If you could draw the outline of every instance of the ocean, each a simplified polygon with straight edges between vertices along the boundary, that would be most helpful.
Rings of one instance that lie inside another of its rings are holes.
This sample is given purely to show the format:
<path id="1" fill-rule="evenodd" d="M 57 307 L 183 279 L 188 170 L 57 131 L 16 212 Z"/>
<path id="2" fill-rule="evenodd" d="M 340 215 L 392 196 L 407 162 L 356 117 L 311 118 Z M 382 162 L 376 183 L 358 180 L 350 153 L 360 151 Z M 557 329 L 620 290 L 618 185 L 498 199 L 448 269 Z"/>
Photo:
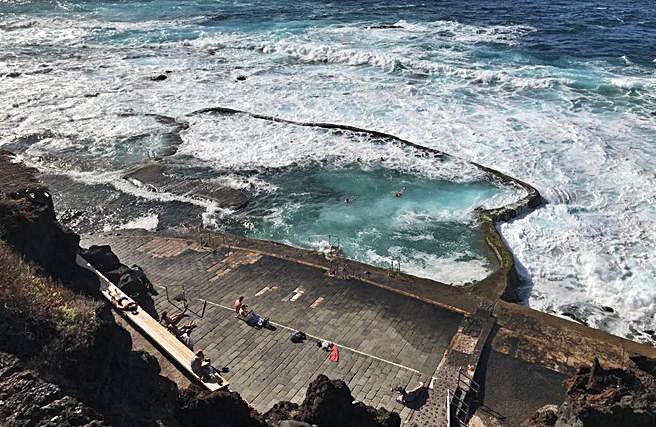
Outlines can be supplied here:
<path id="1" fill-rule="evenodd" d="M 381 131 L 496 169 L 534 185 L 547 201 L 544 206 L 498 228 L 517 259 L 528 306 L 555 314 L 572 313 L 592 326 L 642 342 L 655 342 L 656 318 L 656 6 L 653 1 L 460 1 L 424 2 L 346 1 L 337 2 L 283 1 L 266 3 L 234 1 L 4 1 L 0 1 L 0 146 L 17 152 L 23 161 L 38 168 L 53 190 L 62 221 L 81 232 L 137 227 L 202 226 L 319 249 L 337 235 L 352 258 L 383 265 L 400 261 L 403 271 L 460 285 L 485 276 L 493 265 L 481 241 L 472 211 L 477 205 L 497 206 L 518 197 L 515 191 L 487 182 L 462 163 L 425 159 L 371 138 L 254 120 L 245 116 L 188 115 L 194 111 L 220 106 L 300 121 L 332 122 Z M 165 159 L 168 175 L 187 182 L 210 182 L 247 190 L 255 202 L 237 212 L 179 191 L 153 192 L 122 179 L 125 173 L 153 159 Z M 405 187 L 407 192 L 400 202 L 389 195 Z"/>

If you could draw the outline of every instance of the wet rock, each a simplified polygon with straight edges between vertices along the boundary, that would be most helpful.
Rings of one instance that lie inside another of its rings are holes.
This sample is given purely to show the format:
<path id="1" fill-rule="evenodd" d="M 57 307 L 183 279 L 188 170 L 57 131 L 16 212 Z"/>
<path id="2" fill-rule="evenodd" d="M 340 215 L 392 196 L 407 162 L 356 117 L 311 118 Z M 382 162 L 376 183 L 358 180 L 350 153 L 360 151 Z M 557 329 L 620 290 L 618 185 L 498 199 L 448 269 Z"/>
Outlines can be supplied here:
<path id="1" fill-rule="evenodd" d="M 59 220 L 61 223 L 68 224 L 78 219 L 83 216 L 85 212 L 80 210 L 75 210 L 67 209 L 62 212 L 59 216 Z"/>
<path id="2" fill-rule="evenodd" d="M 196 427 L 213 427 L 219 425 L 227 427 L 263 427 L 267 425 L 261 417 L 247 405 L 237 392 L 221 391 L 212 392 L 206 391 L 199 391 L 193 387 L 184 391 L 180 395 L 178 407 L 176 413 L 176 417 L 183 426 Z"/>
<path id="3" fill-rule="evenodd" d="M 370 26 L 367 28 L 372 29 L 401 29 L 405 28 L 402 25 L 396 24 L 382 23 L 384 24 L 379 24 Z"/>
<path id="4" fill-rule="evenodd" d="M 163 81 L 167 79 L 167 75 L 163 74 L 159 74 L 159 75 L 151 77 L 150 79 L 153 81 Z"/>
<path id="5" fill-rule="evenodd" d="M 168 167 L 160 163 L 149 163 L 123 176 L 123 178 L 135 185 L 156 192 L 167 192 L 187 197 L 194 197 L 208 200 L 214 202 L 221 208 L 238 209 L 245 207 L 249 201 L 248 196 L 242 191 L 236 189 L 223 186 L 211 181 L 205 181 L 200 179 L 178 176 Z"/>
<path id="6" fill-rule="evenodd" d="M 588 326 L 588 323 L 584 320 L 578 317 L 577 316 L 576 314 L 569 312 L 562 312 L 561 315 L 568 317 L 575 321 L 584 325 Z"/>

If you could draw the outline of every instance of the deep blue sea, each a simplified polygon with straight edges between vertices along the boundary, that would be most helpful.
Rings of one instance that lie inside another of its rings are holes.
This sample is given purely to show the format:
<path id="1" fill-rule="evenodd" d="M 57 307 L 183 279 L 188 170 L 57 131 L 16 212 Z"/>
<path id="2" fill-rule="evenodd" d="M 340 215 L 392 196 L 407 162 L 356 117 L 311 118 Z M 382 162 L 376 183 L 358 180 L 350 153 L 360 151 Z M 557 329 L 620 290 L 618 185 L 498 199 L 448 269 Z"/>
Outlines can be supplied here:
<path id="1" fill-rule="evenodd" d="M 257 121 L 245 117 L 185 116 L 192 111 L 213 106 L 225 106 L 297 120 L 335 122 L 384 131 L 495 168 L 535 185 L 548 203 L 532 213 L 499 228 L 519 262 L 528 305 L 552 313 L 573 312 L 593 326 L 645 342 L 656 327 L 656 3 L 652 1 L 462 1 L 408 2 L 364 1 L 317 2 L 305 1 L 250 2 L 236 1 L 1 1 L 0 9 L 0 144 L 19 153 L 23 160 L 39 168 L 52 186 L 62 191 L 56 200 L 61 211 L 83 210 L 71 224 L 81 230 L 137 226 L 149 228 L 183 225 L 194 222 L 307 247 L 319 246 L 331 232 L 349 236 L 351 257 L 381 264 L 400 259 L 406 271 L 459 284 L 486 275 L 491 265 L 478 240 L 472 210 L 480 204 L 497 205 L 517 197 L 504 188 L 492 188 L 466 167 L 422 160 L 383 144 Z M 263 200 L 244 213 L 228 212 L 204 201 L 178 194 L 146 192 L 121 179 L 126 171 L 171 151 L 173 142 L 176 150 L 165 162 L 183 176 L 248 189 Z M 396 205 L 383 196 L 408 185 L 408 197 Z M 172 122 L 160 116 L 187 120 L 178 140 L 171 137 Z M 360 203 L 333 209 L 331 203 L 352 195 Z"/>

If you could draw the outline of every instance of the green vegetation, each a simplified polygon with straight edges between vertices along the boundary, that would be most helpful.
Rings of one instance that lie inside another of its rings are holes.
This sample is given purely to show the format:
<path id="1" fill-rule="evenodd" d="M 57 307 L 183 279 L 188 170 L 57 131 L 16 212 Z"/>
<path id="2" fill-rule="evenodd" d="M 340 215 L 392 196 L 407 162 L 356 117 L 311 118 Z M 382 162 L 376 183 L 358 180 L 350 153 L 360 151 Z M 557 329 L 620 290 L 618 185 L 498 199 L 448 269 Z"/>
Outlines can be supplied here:
<path id="1" fill-rule="evenodd" d="M 66 361 L 74 362 L 74 355 L 82 355 L 93 343 L 100 324 L 96 313 L 101 305 L 91 299 L 77 294 L 65 288 L 61 283 L 37 275 L 34 269 L 24 261 L 4 242 L 0 242 L 0 350 L 25 357 L 39 359 L 39 365 L 57 366 Z"/>

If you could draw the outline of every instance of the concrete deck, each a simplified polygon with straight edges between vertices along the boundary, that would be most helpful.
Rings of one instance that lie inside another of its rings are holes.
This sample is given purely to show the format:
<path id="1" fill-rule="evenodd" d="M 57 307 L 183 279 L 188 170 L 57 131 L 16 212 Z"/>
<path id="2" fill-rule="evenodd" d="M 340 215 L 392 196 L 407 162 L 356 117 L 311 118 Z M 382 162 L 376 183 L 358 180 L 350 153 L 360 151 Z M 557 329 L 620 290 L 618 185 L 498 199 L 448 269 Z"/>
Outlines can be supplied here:
<path id="1" fill-rule="evenodd" d="M 179 292 L 183 284 L 192 310 L 200 312 L 204 300 L 208 301 L 206 311 L 193 335 L 197 349 L 203 349 L 216 366 L 228 365 L 230 372 L 226 375 L 231 387 L 261 411 L 266 411 L 278 400 L 302 401 L 308 384 L 320 373 L 347 383 L 356 399 L 368 404 L 398 411 L 407 420 L 412 411 L 396 403 L 391 388 L 399 384 L 412 389 L 420 380 L 428 382 L 435 372 L 462 319 L 462 315 L 416 299 L 357 281 L 326 277 L 324 270 L 292 261 L 260 254 L 252 251 L 222 248 L 211 250 L 194 242 L 135 232 L 124 232 L 119 235 L 107 234 L 83 237 L 82 245 L 109 244 L 125 264 L 139 264 L 161 292 L 154 300 L 158 311 L 177 311 L 166 298 L 165 286 L 171 297 Z M 245 295 L 245 303 L 262 315 L 270 317 L 277 330 L 255 329 L 235 318 L 231 306 L 239 294 Z M 290 331 L 300 329 L 310 336 L 335 342 L 340 350 L 340 361 L 335 363 L 328 360 L 328 354 L 317 347 L 312 338 L 302 345 L 290 342 Z"/>

